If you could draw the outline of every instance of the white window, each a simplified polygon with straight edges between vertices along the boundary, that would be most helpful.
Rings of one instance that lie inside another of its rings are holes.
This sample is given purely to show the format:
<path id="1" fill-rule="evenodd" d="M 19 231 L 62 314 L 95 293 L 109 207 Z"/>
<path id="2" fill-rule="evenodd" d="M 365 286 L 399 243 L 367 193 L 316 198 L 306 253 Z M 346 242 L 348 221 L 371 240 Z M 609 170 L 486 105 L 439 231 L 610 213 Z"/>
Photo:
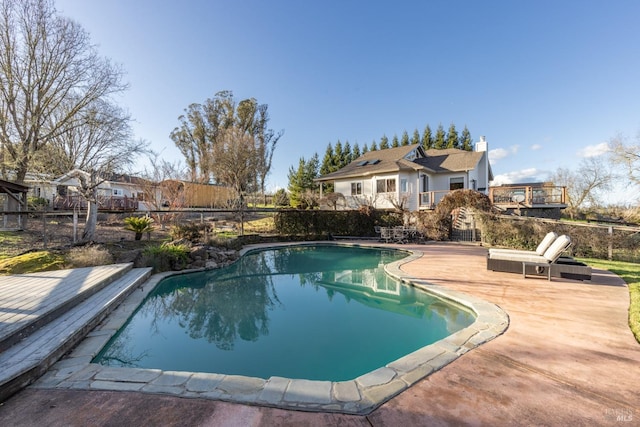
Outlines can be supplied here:
<path id="1" fill-rule="evenodd" d="M 396 190 L 396 180 L 394 179 L 379 179 L 377 180 L 376 181 L 376 189 L 377 193 L 386 193 L 395 192 Z"/>
<path id="2" fill-rule="evenodd" d="M 361 195 L 362 193 L 362 183 L 360 182 L 352 182 L 351 185 L 351 195 Z"/>
<path id="3" fill-rule="evenodd" d="M 121 189 L 112 189 L 112 195 L 115 196 L 123 196 L 123 190 Z"/>
<path id="4" fill-rule="evenodd" d="M 400 191 L 403 193 L 407 193 L 408 191 L 408 180 L 403 178 L 403 179 L 400 180 Z"/>
<path id="5" fill-rule="evenodd" d="M 454 178 L 450 178 L 450 190 L 464 189 L 464 177 L 452 177 Z"/>

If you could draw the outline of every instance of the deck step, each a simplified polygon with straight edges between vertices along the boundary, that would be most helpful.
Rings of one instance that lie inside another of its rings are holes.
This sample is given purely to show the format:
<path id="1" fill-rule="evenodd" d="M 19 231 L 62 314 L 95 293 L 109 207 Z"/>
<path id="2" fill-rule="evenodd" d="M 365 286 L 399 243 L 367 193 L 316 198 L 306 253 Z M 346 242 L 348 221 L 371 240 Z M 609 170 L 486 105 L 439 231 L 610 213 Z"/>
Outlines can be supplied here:
<path id="1" fill-rule="evenodd" d="M 29 335 L 0 354 L 0 402 L 33 382 L 60 358 L 81 340 L 131 293 L 148 279 L 151 273 L 151 268 L 133 268 L 117 279 L 66 311 L 59 314 L 56 318 L 41 326 Z"/>
<path id="2" fill-rule="evenodd" d="M 132 263 L 62 270 L 2 277 L 0 288 L 0 352 L 9 348 L 49 322 L 88 298 L 125 274 L 132 269 Z"/>

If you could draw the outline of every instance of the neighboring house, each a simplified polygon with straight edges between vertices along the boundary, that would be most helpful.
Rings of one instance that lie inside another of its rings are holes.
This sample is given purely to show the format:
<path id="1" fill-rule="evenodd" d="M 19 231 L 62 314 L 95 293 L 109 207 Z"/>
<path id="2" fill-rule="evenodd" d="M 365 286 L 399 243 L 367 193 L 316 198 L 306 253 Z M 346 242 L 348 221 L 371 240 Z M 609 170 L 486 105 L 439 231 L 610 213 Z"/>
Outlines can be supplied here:
<path id="1" fill-rule="evenodd" d="M 145 203 L 145 191 L 149 185 L 148 181 L 140 178 L 128 175 L 112 174 L 98 185 L 98 209 L 105 210 L 149 210 Z M 89 179 L 90 174 L 81 170 L 75 169 L 50 182 L 56 187 L 56 192 L 51 201 L 51 206 L 55 209 L 86 209 L 88 202 L 79 194 L 80 182 L 79 176 L 83 176 Z"/>
<path id="2" fill-rule="evenodd" d="M 432 149 L 426 150 L 419 144 L 374 151 L 369 151 L 338 171 L 319 177 L 316 182 L 334 184 L 334 192 L 342 194 L 345 198 L 344 209 L 355 209 L 366 204 L 381 209 L 401 208 L 411 211 L 434 209 L 437 204 L 448 192 L 458 189 L 470 189 L 488 194 L 490 181 L 493 177 L 488 158 L 488 144 L 482 136 L 474 151 L 468 151 L 457 149 Z"/>

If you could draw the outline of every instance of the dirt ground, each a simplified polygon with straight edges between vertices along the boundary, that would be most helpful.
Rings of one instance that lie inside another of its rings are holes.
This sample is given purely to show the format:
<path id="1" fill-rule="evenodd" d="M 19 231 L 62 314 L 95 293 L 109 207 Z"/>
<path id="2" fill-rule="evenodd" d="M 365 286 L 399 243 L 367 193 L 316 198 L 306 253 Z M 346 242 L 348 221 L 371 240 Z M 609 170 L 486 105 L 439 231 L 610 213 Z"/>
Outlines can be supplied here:
<path id="1" fill-rule="evenodd" d="M 67 215 L 47 216 L 45 223 L 40 217 L 30 217 L 27 221 L 24 230 L 12 232 L 0 232 L 1 252 L 3 257 L 19 255 L 26 252 L 45 249 L 63 252 L 74 246 L 74 229 L 73 218 Z M 124 229 L 123 215 L 110 214 L 112 215 L 101 215 L 99 219 L 94 243 L 106 246 L 116 257 L 119 250 L 125 251 L 146 246 L 150 243 L 146 234 L 141 241 L 135 241 L 133 232 Z M 169 238 L 169 228 L 162 230 L 158 227 L 150 234 L 151 242 L 160 242 Z M 80 217 L 75 228 L 76 242 L 81 238 L 84 227 L 84 218 Z"/>

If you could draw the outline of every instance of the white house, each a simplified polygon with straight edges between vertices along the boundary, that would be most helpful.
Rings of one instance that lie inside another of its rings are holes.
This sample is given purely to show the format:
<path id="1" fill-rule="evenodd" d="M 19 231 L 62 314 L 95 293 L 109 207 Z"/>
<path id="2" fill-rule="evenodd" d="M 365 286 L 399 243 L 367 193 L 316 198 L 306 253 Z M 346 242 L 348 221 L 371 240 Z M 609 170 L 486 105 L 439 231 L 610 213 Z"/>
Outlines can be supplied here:
<path id="1" fill-rule="evenodd" d="M 100 183 L 97 189 L 100 209 L 119 210 L 147 210 L 150 208 L 144 204 L 146 190 L 148 191 L 149 184 L 146 180 L 130 175 L 112 174 Z M 86 208 L 86 202 L 79 196 L 80 176 L 84 176 L 88 180 L 90 174 L 81 170 L 75 169 L 50 182 L 57 190 L 51 201 L 53 207 L 59 209 L 67 209 L 75 207 Z"/>
<path id="2" fill-rule="evenodd" d="M 488 158 L 488 144 L 483 136 L 475 147 L 475 151 L 468 151 L 457 149 L 434 149 L 424 150 L 420 144 L 416 144 L 368 152 L 353 161 L 348 165 L 339 170 L 316 179 L 317 183 L 334 183 L 334 192 L 342 194 L 345 198 L 344 209 L 355 209 L 364 205 L 370 205 L 383 210 L 400 206 L 409 211 L 433 209 L 448 192 L 458 189 L 470 189 L 488 194 L 490 181 L 493 177 Z"/>

